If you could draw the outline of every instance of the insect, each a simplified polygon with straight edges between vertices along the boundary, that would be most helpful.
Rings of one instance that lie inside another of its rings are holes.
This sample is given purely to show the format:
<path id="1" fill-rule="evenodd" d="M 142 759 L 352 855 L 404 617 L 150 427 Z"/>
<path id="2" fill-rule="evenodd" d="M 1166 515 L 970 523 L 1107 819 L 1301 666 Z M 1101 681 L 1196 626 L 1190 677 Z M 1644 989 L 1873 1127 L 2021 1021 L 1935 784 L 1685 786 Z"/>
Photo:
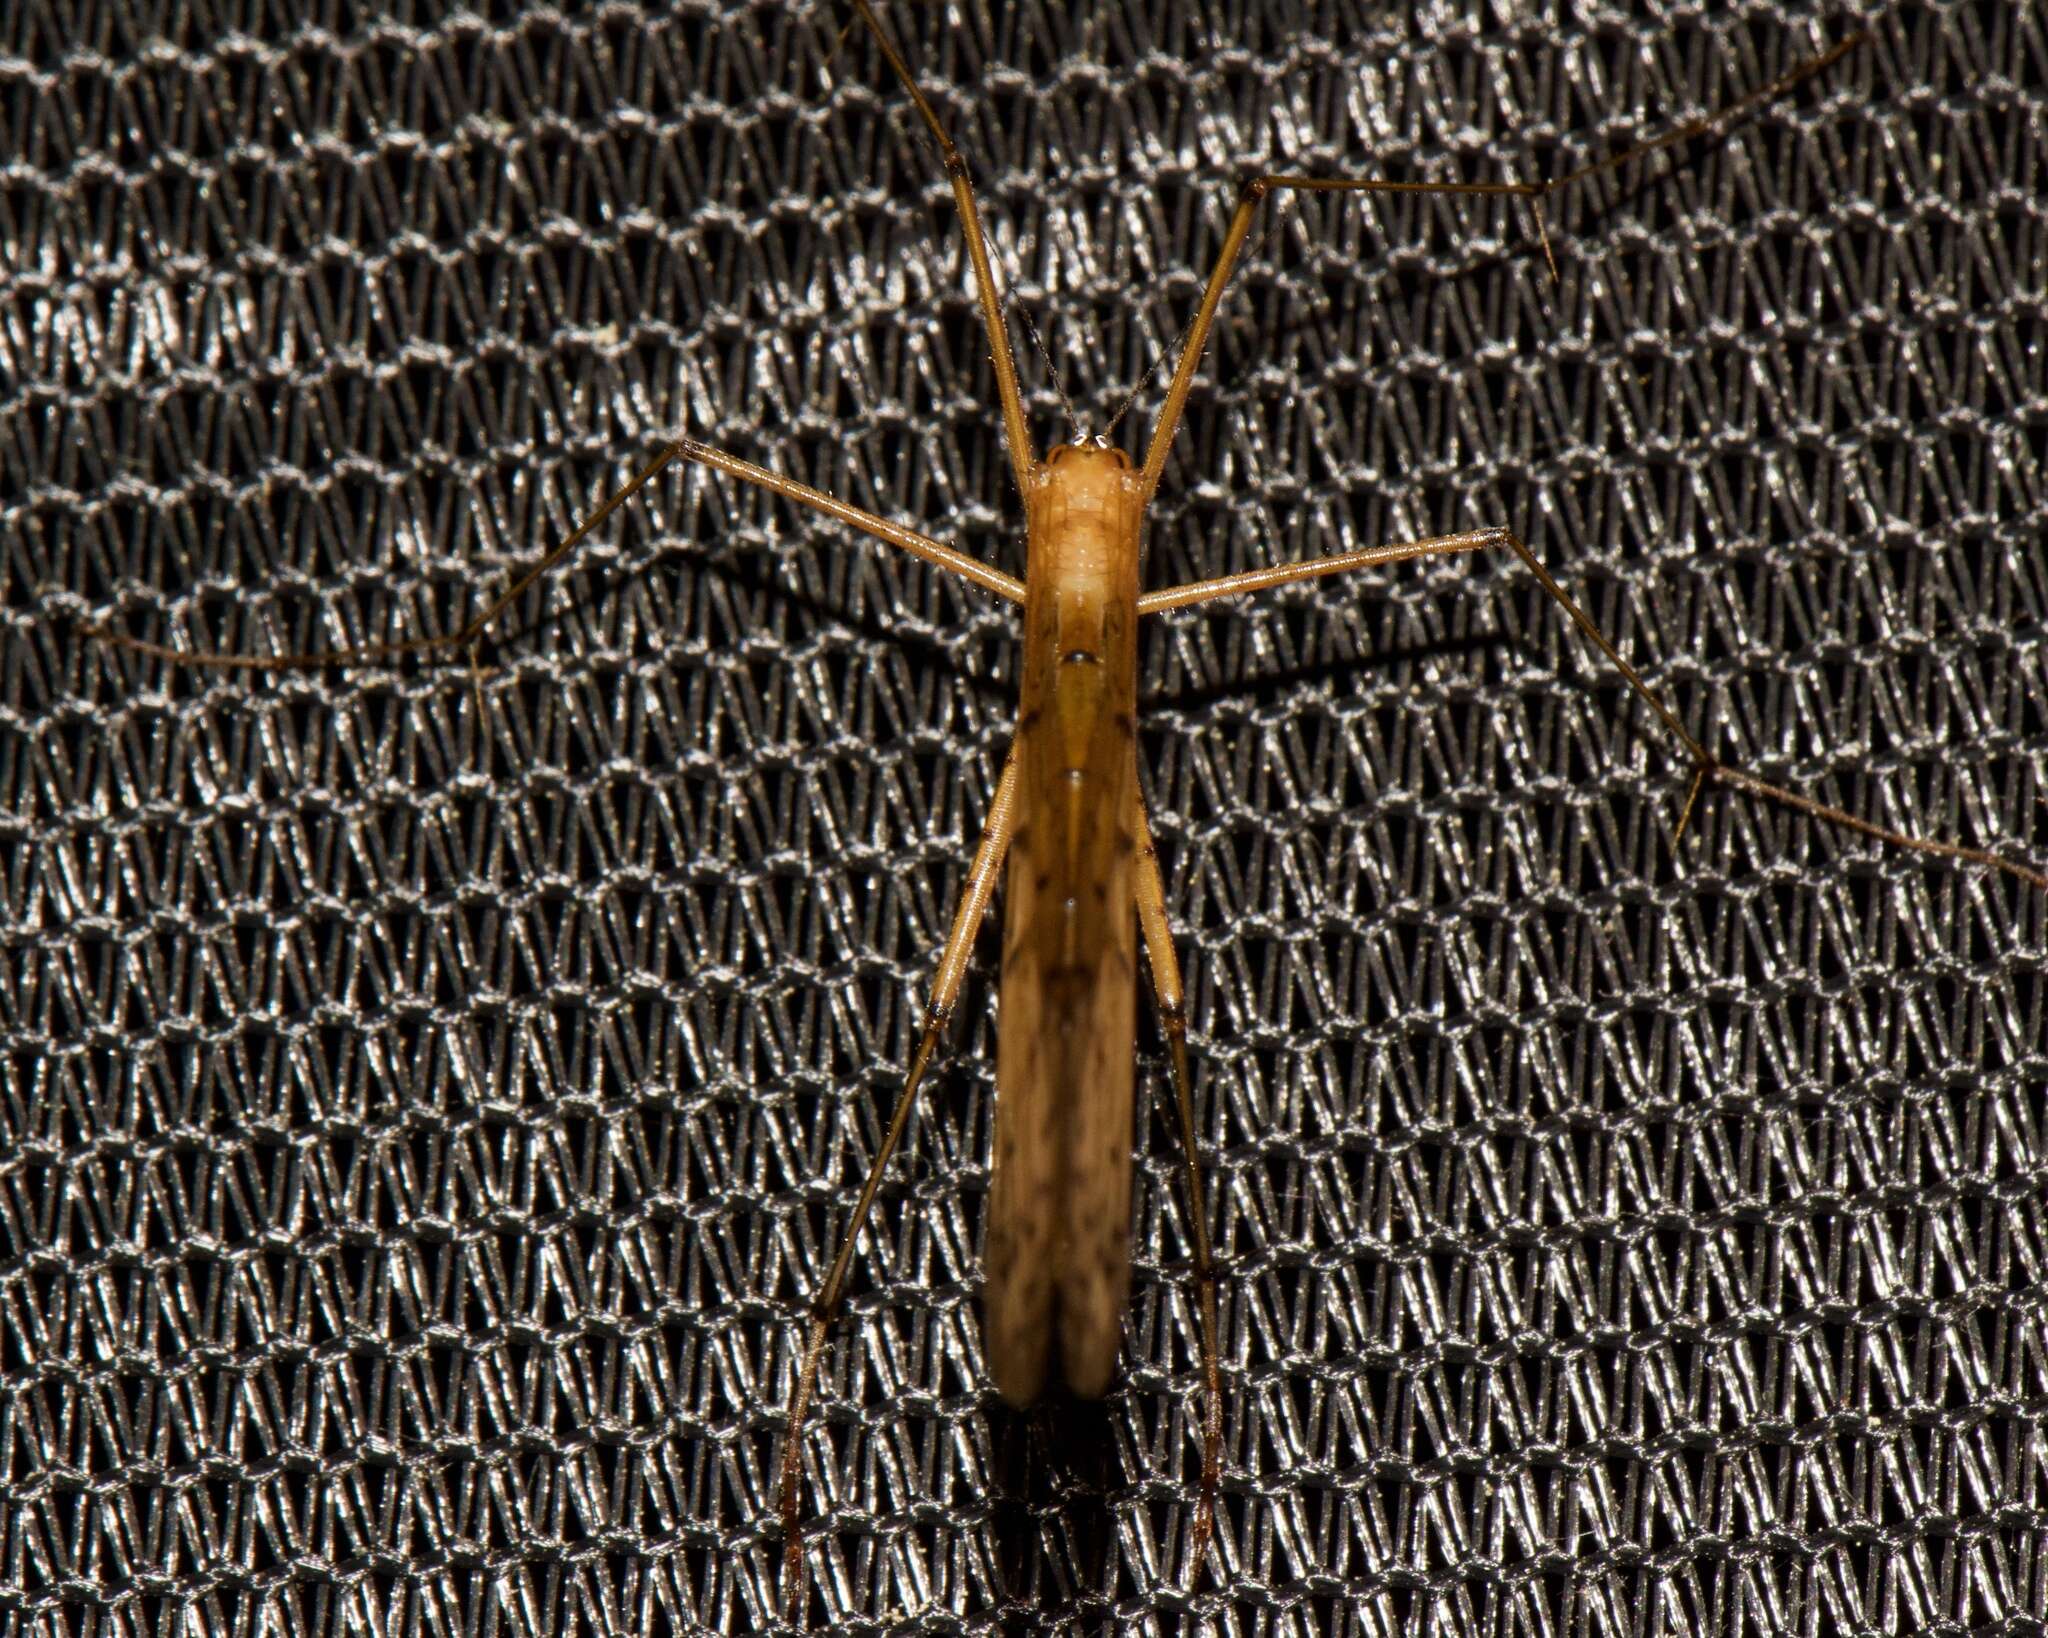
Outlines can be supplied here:
<path id="1" fill-rule="evenodd" d="M 871 10 L 859 10 L 946 157 L 995 361 L 1006 451 L 1032 523 L 1031 571 L 1021 583 L 922 535 L 688 438 L 676 443 L 453 639 L 377 646 L 318 658 L 321 664 L 367 664 L 422 651 L 472 647 L 490 623 L 670 461 L 684 459 L 827 515 L 1025 607 L 1026 653 L 1017 746 L 1000 779 L 903 1094 L 816 1308 L 792 1404 L 781 1479 L 791 1588 L 802 1572 L 797 1500 L 804 1418 L 860 1228 L 959 992 L 974 924 L 992 900 L 1008 846 L 996 1186 L 991 1204 L 988 1359 L 1000 1390 L 1027 1398 L 1053 1370 L 1082 1392 L 1099 1391 L 1113 1368 L 1127 1266 L 1132 997 L 1141 944 L 1165 1020 L 1178 1116 L 1191 1154 L 1194 1135 L 1183 994 L 1135 775 L 1134 628 L 1138 615 L 1413 557 L 1493 550 L 1513 553 L 1657 716 L 1696 768 L 1687 810 L 1710 779 L 1907 848 L 1997 866 L 1988 854 L 1905 836 L 1767 784 L 1708 756 L 1515 535 L 1490 528 L 1140 594 L 1136 582 L 1142 510 L 1156 489 L 1227 282 L 1265 194 L 1286 190 L 1503 192 L 1533 198 L 1552 185 L 1415 183 L 1267 177 L 1242 202 L 1183 347 L 1142 464 L 1087 436 L 1036 457 L 1026 424 L 999 293 L 959 154 Z M 1198 1171 L 1189 1166 L 1196 1277 L 1204 1338 L 1204 1478 L 1195 1557 L 1207 1535 L 1221 1457 L 1213 1263 L 1206 1244 Z M 1847 41 L 1718 117 L 1728 118 L 1841 60 Z M 217 660 L 272 669 L 292 659 Z M 1713 127 L 1709 120 L 1673 134 L 1668 143 Z M 118 640 L 184 662 L 196 657 Z M 1623 165 L 1661 143 L 1601 163 Z"/>

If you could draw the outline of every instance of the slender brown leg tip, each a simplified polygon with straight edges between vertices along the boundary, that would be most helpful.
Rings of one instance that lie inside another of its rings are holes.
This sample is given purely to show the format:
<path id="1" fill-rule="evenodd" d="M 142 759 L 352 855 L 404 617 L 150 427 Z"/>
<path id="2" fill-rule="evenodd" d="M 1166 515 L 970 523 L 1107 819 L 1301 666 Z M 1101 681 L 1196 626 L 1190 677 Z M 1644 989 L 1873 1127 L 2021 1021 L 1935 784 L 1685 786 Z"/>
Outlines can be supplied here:
<path id="1" fill-rule="evenodd" d="M 1674 867 L 1682 864 L 1682 843 L 1703 785 L 1713 770 L 1710 765 L 1697 765 L 1685 803 L 1672 837 L 1672 852 Z"/>
<path id="2" fill-rule="evenodd" d="M 1216 1502 L 1221 1470 L 1221 1379 L 1213 1375 L 1206 1385 L 1206 1405 L 1203 1426 L 1203 1460 L 1195 1520 L 1192 1528 L 1185 1591 L 1190 1595 L 1197 1589 L 1214 1543 Z"/>
<path id="3" fill-rule="evenodd" d="M 778 1503 L 784 1530 L 784 1552 L 780 1591 L 784 1623 L 799 1625 L 804 1543 L 798 1488 L 800 1449 L 798 1442 L 802 1410 L 797 1408 L 792 1415 L 792 1428 L 786 1436 L 778 1480 Z M 799 1387 L 800 1402 L 809 1400 L 807 1389 Z"/>
<path id="4" fill-rule="evenodd" d="M 785 1550 L 781 1589 L 782 1618 L 785 1624 L 801 1628 L 803 1612 L 803 1543 L 800 1529 L 790 1526 L 788 1532 Z"/>
<path id="5" fill-rule="evenodd" d="M 1192 1533 L 1186 1579 L 1185 1592 L 1191 1595 L 1198 1589 L 1214 1543 L 1214 1504 L 1211 1498 L 1205 1497 L 1200 1501 Z"/>
<path id="6" fill-rule="evenodd" d="M 126 632 L 101 623 L 85 623 L 79 628 L 80 634 L 89 640 L 113 651 L 152 655 L 150 645 Z"/>

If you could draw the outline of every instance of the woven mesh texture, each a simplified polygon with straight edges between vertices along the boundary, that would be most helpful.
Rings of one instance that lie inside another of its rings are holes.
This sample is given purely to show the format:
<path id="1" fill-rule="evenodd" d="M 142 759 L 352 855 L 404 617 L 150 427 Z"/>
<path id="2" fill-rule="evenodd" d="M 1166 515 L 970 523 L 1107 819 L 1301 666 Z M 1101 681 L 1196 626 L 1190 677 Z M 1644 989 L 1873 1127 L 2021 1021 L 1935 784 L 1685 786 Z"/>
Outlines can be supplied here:
<path id="1" fill-rule="evenodd" d="M 757 5 L 613 4 L 593 13 L 11 0 L 0 28 L 0 733 L 1 1608 L 9 1635 L 748 1633 L 773 1623 L 776 1459 L 799 1328 L 877 1142 L 1009 729 L 1014 619 L 985 594 L 699 470 L 666 474 L 460 662 L 333 674 L 202 674 L 95 646 L 82 623 L 247 655 L 451 630 L 679 428 L 1021 570 L 1018 518 L 946 184 L 904 97 L 840 17 Z M 1135 1286 L 1120 1384 L 1104 1405 L 1006 1413 L 987 1390 L 975 1314 L 992 1102 L 993 932 L 980 941 L 947 1057 L 860 1255 L 806 1453 L 814 1629 L 1241 1634 L 2037 1632 L 2047 1614 L 2048 895 L 1710 790 L 1673 861 L 1686 768 L 1515 563 L 1463 558 L 1158 617 L 1141 657 L 1144 772 L 1189 982 L 1229 1384 L 1221 1540 L 1212 1570 L 1186 1589 L 1196 1360 L 1173 1132 L 1140 1095 Z M 1717 751 L 1874 819 L 2048 860 L 2048 556 L 2040 531 L 2048 440 L 2048 41 L 2035 6 L 1887 11 L 1869 44 L 1721 138 L 1554 201 L 1555 282 L 1523 208 L 1497 201 L 1291 199 L 1268 210 L 1231 294 L 1153 515 L 1149 585 L 1479 523 L 1513 523 Z M 986 7 L 889 10 L 979 179 L 1038 435 L 1099 426 L 1186 324 L 1241 180 L 1265 165 L 1423 176 L 1549 175 L 1758 87 L 1848 31 L 1767 5 L 1539 20 L 1255 3 Z M 1148 434 L 1163 388 L 1152 376 L 1119 434 Z"/>

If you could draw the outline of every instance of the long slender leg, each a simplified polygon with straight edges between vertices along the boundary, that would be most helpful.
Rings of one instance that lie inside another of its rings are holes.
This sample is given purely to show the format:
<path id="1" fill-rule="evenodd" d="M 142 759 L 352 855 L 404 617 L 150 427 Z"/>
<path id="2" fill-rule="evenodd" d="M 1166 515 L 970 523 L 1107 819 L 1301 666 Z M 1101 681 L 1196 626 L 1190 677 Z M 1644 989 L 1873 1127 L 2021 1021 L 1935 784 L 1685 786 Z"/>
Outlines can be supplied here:
<path id="1" fill-rule="evenodd" d="M 1372 566 L 1395 564 L 1427 556 L 1448 555 L 1483 549 L 1499 543 L 1500 530 L 1491 528 L 1372 548 L 1294 563 L 1282 564 L 1140 594 L 1137 606 L 1141 615 L 1174 609 L 1222 597 L 1261 590 L 1311 578 L 1334 575 Z"/>
<path id="2" fill-rule="evenodd" d="M 522 572 L 472 620 L 452 633 L 397 642 L 365 644 L 322 652 L 275 655 L 247 655 L 182 651 L 104 626 L 85 626 L 85 634 L 110 646 L 183 666 L 249 671 L 287 671 L 372 666 L 475 648 L 489 626 L 618 509 L 671 463 L 682 458 L 762 488 L 956 574 L 1020 606 L 1024 600 L 1023 583 L 970 555 L 814 488 L 684 436 L 674 441 L 558 544 Z"/>
<path id="3" fill-rule="evenodd" d="M 993 362 L 1008 452 L 1019 494 L 1028 494 L 1028 476 L 1034 460 L 1011 348 L 988 248 L 966 162 L 867 0 L 854 0 L 855 8 L 871 32 L 890 67 L 908 93 L 940 150 L 966 240 Z"/>
<path id="4" fill-rule="evenodd" d="M 1249 232 L 1260 201 L 1275 190 L 1345 193 L 1407 193 L 1521 197 L 1540 202 L 1547 195 L 1597 173 L 1616 168 L 1700 136 L 1725 130 L 1758 106 L 1776 98 L 1833 65 L 1869 36 L 1859 31 L 1717 113 L 1693 119 L 1660 136 L 1546 182 L 1442 182 L 1310 176 L 1272 173 L 1256 176 L 1244 186 L 1170 382 L 1166 398 L 1147 453 L 1143 475 L 1148 494 L 1157 486 L 1223 293 Z M 1548 234 L 1539 202 L 1534 215 L 1547 260 L 1550 256 Z"/>
<path id="5" fill-rule="evenodd" d="M 1507 528 L 1494 528 L 1330 556 L 1167 588 L 1140 597 L 1141 613 L 1183 607 L 1212 599 L 1370 566 L 1500 546 L 1517 556 L 1549 596 L 1651 710 L 1694 765 L 1694 777 L 1673 842 L 1681 840 L 1703 782 L 1712 780 L 1897 848 L 1997 870 L 2048 890 L 2048 873 L 1984 850 L 1909 835 L 1763 780 L 1709 752 L 1610 641 L 1521 539 Z"/>
<path id="6" fill-rule="evenodd" d="M 1202 1347 L 1204 1406 L 1202 1422 L 1203 1463 L 1189 1564 L 1189 1584 L 1199 1575 L 1212 1535 L 1221 1464 L 1222 1397 L 1215 1271 L 1209 1236 L 1188 1057 L 1185 995 L 1166 908 L 1164 887 L 1141 793 L 1134 799 L 1134 833 L 1138 841 L 1135 894 L 1141 932 L 1145 942 L 1162 1031 L 1167 1040 L 1181 1140 Z"/>
<path id="7" fill-rule="evenodd" d="M 1013 834 L 1016 817 L 1017 760 L 1014 748 L 1003 768 L 937 970 L 919 1042 L 885 1134 L 868 1171 L 843 1238 L 825 1281 L 813 1300 L 807 1338 L 789 1411 L 779 1477 L 779 1499 L 785 1534 L 783 1593 L 785 1620 L 798 1621 L 802 1589 L 803 1541 L 798 1513 L 798 1485 L 802 1464 L 802 1427 L 812 1399 L 829 1329 L 838 1314 L 859 1232 L 865 1224 L 886 1169 L 908 1127 L 923 1080 L 958 996 L 973 942 L 992 895 Z"/>

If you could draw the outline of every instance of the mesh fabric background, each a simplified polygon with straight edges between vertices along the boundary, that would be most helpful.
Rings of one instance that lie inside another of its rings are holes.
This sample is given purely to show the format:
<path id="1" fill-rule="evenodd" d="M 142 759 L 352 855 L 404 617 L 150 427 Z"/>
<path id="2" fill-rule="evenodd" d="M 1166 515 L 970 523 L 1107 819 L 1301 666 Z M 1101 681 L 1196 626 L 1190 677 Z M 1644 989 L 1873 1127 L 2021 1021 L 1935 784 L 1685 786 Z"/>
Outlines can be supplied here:
<path id="1" fill-rule="evenodd" d="M 772 1618 L 775 1459 L 796 1334 L 888 1108 L 1008 729 L 1013 619 L 987 596 L 696 471 L 667 476 L 464 665 L 259 677 L 170 669 L 84 640 L 87 619 L 184 646 L 261 653 L 450 629 L 678 428 L 1022 570 L 989 373 L 942 177 L 903 97 L 836 17 L 764 6 L 436 13 L 16 2 L 0 37 L 5 969 L 0 991 L 0 1451 L 8 1633 L 751 1632 Z M 1189 975 L 1230 1393 L 1219 1568 L 1183 1591 L 1195 1366 L 1172 1138 L 1141 1096 L 1136 1279 L 1121 1386 L 1101 1411 L 1008 1417 L 987 1393 L 974 1315 L 991 1103 L 992 935 L 983 939 L 945 1065 L 862 1255 L 808 1448 L 814 1626 L 1174 1631 L 1192 1608 L 1225 1633 L 2037 1631 L 2048 1609 L 2044 895 L 1710 793 L 1673 864 L 1684 769 L 1513 564 L 1466 559 L 1160 617 L 1142 654 L 1145 777 Z M 1521 210 L 1496 203 L 1287 201 L 1270 210 L 1220 326 L 1153 518 L 1148 584 L 1485 522 L 1516 525 L 1716 749 L 1857 812 L 2044 859 L 2045 40 L 2037 8 L 1889 11 L 1869 46 L 1721 140 L 1557 201 L 1553 284 Z M 891 8 L 890 19 L 972 162 L 1002 270 L 1086 422 L 1099 427 L 1187 320 L 1240 179 L 1261 167 L 1541 176 L 1739 96 L 1846 31 L 1758 5 L 1674 17 L 1241 6 Z M 1068 431 L 1043 358 L 1012 313 L 1039 441 Z M 1156 377 L 1123 429 L 1150 432 Z"/>

